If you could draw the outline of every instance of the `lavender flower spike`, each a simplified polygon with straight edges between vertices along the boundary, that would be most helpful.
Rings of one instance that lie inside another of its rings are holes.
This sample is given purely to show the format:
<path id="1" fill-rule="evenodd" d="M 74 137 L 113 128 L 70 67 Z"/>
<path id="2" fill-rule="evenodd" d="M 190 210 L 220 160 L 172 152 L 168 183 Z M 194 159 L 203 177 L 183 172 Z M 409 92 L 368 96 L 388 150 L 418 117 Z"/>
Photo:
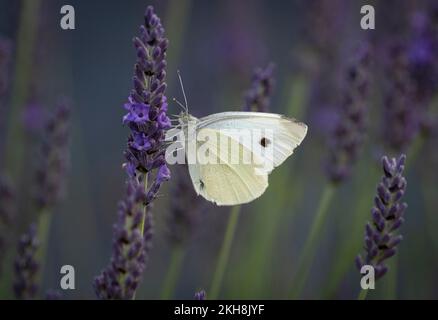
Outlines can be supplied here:
<path id="1" fill-rule="evenodd" d="M 14 292 L 17 299 L 34 299 L 37 293 L 38 287 L 36 280 L 37 274 L 40 269 L 35 256 L 39 246 L 36 236 L 36 225 L 32 224 L 27 232 L 21 236 L 18 246 L 18 255 L 16 258 L 14 265 L 15 269 Z"/>
<path id="2" fill-rule="evenodd" d="M 134 68 L 133 89 L 124 107 L 128 112 L 123 118 L 123 123 L 129 127 L 131 131 L 125 156 L 127 161 L 124 166 L 129 176 L 138 178 L 157 169 L 156 177 L 148 189 L 146 200 L 146 204 L 152 203 L 157 194 L 162 182 L 170 178 L 170 172 L 164 161 L 164 149 L 163 144 L 165 131 L 171 127 L 170 120 L 166 113 L 168 108 L 167 101 L 164 95 L 167 85 L 165 81 L 166 53 L 169 41 L 164 37 L 164 29 L 158 17 L 154 14 L 153 7 L 149 6 L 145 14 L 145 24 L 140 27 L 140 36 L 133 39 L 137 54 L 137 62 Z"/>
<path id="3" fill-rule="evenodd" d="M 123 118 L 123 123 L 131 129 L 125 153 L 126 162 L 124 166 L 128 175 L 128 186 L 125 200 L 120 204 L 119 219 L 114 227 L 113 240 L 113 251 L 110 265 L 94 281 L 95 291 L 99 299 L 133 299 L 144 270 L 151 246 L 153 225 L 151 213 L 143 211 L 154 200 L 163 182 L 170 179 L 170 171 L 165 163 L 164 154 L 165 150 L 164 145 L 165 131 L 171 127 L 170 120 L 167 116 L 167 101 L 164 93 L 167 86 L 165 82 L 166 53 L 169 41 L 164 37 L 164 29 L 159 18 L 154 12 L 153 7 L 149 6 L 145 13 L 145 23 L 140 28 L 140 36 L 134 39 L 134 45 L 137 51 L 137 61 L 135 68 L 133 83 L 134 87 L 124 107 L 128 112 Z M 150 176 L 153 171 L 157 171 L 154 177 Z"/>
<path id="4" fill-rule="evenodd" d="M 336 183 L 340 183 L 350 175 L 352 167 L 358 156 L 362 146 L 365 134 L 365 128 L 367 105 L 369 76 L 370 50 L 369 46 L 366 42 L 363 46 L 358 49 L 351 64 L 346 70 L 344 94 L 343 100 L 341 103 L 341 114 L 329 140 L 329 155 L 326 164 L 326 172 L 331 182 Z"/>
<path id="5" fill-rule="evenodd" d="M 404 212 L 407 208 L 407 204 L 400 201 L 406 190 L 407 182 L 403 176 L 404 166 L 406 155 L 401 155 L 398 160 L 394 158 L 390 160 L 385 156 L 382 160 L 384 174 L 377 188 L 377 194 L 374 201 L 376 205 L 371 209 L 372 219 L 372 223 L 367 223 L 365 230 L 365 248 L 366 254 L 364 259 L 360 254 L 356 259 L 356 264 L 359 269 L 364 265 L 371 265 L 374 267 L 376 280 L 382 277 L 389 269 L 384 262 L 396 253 L 396 247 L 402 241 L 402 236 L 396 233 L 404 221 L 403 216 Z"/>
<path id="6" fill-rule="evenodd" d="M 113 250 L 110 264 L 99 276 L 95 278 L 94 285 L 95 291 L 99 299 L 132 299 L 135 292 L 139 284 L 144 270 L 151 245 L 152 222 L 150 213 L 145 222 L 145 231 L 143 237 L 140 232 L 140 226 L 143 215 L 142 209 L 145 196 L 142 186 L 134 179 L 128 183 L 125 200 L 119 204 L 118 222 L 114 225 L 113 242 Z"/>
<path id="7" fill-rule="evenodd" d="M 388 51 L 387 75 L 389 76 L 388 90 L 385 99 L 383 118 L 383 139 L 388 147 L 396 152 L 405 152 L 419 131 L 420 115 L 420 111 L 413 98 L 415 85 L 409 73 L 409 62 L 406 45 L 403 43 L 396 43 L 391 45 Z"/>
<path id="8" fill-rule="evenodd" d="M 245 111 L 268 112 L 272 93 L 274 85 L 273 73 L 274 69 L 274 66 L 271 62 L 265 69 L 258 68 L 254 71 L 252 83 L 251 88 L 246 92 L 245 97 L 245 102 L 243 110 Z"/>

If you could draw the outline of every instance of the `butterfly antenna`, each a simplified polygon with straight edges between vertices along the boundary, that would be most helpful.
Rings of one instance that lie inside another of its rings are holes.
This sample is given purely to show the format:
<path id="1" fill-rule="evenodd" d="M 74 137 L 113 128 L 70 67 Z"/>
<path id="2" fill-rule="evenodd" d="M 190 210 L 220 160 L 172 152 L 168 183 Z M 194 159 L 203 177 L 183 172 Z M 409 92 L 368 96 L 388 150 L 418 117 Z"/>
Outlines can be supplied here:
<path id="1" fill-rule="evenodd" d="M 185 112 L 188 112 L 188 110 L 186 106 L 185 106 L 179 101 L 175 98 L 173 98 L 173 101 L 177 103 Z"/>
<path id="2" fill-rule="evenodd" d="M 185 110 L 188 115 L 188 104 L 186 95 L 183 84 L 182 78 L 179 70 L 177 70 L 177 73 L 179 80 L 183 95 L 185 103 Z"/>

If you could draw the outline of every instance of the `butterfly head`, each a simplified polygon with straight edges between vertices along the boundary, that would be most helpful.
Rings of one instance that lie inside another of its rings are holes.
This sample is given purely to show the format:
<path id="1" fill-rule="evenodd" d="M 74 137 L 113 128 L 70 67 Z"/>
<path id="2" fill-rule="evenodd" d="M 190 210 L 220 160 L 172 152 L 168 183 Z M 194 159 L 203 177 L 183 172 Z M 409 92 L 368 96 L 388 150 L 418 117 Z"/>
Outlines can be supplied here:
<path id="1" fill-rule="evenodd" d="M 179 124 L 183 127 L 188 127 L 192 125 L 195 125 L 198 121 L 198 119 L 187 112 L 186 111 L 182 111 L 179 115 L 178 120 L 179 120 Z"/>

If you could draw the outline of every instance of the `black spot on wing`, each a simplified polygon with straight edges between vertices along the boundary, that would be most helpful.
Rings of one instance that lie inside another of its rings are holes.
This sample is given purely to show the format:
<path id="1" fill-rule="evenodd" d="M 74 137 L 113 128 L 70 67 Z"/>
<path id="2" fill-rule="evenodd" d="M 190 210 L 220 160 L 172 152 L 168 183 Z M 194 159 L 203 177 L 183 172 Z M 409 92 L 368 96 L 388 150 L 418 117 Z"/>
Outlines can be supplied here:
<path id="1" fill-rule="evenodd" d="M 265 148 L 271 143 L 270 140 L 265 137 L 264 137 L 260 140 L 260 144 Z"/>

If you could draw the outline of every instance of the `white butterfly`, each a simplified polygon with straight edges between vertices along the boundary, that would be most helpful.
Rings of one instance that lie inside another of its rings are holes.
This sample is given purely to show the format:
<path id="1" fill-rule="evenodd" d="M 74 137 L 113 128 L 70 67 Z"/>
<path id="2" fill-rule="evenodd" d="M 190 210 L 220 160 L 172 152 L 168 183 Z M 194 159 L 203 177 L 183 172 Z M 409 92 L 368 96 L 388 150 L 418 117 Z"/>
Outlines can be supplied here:
<path id="1" fill-rule="evenodd" d="M 188 113 L 186 106 L 185 111 L 178 116 L 179 126 L 183 129 L 185 141 L 181 141 L 188 161 L 188 166 L 191 179 L 197 194 L 221 206 L 247 203 L 261 196 L 268 186 L 268 176 L 273 169 L 281 164 L 292 154 L 294 150 L 305 138 L 307 131 L 306 125 L 293 119 L 278 114 L 255 112 L 226 112 L 214 114 L 199 119 L 192 116 Z M 214 161 L 205 162 L 199 161 L 198 151 L 208 149 L 209 159 Z M 251 161 L 245 161 L 244 157 L 248 154 L 251 155 Z M 230 158 L 233 149 L 237 162 Z M 229 141 L 225 148 L 221 145 L 221 141 Z M 198 136 L 207 136 L 210 138 L 200 140 Z"/>

